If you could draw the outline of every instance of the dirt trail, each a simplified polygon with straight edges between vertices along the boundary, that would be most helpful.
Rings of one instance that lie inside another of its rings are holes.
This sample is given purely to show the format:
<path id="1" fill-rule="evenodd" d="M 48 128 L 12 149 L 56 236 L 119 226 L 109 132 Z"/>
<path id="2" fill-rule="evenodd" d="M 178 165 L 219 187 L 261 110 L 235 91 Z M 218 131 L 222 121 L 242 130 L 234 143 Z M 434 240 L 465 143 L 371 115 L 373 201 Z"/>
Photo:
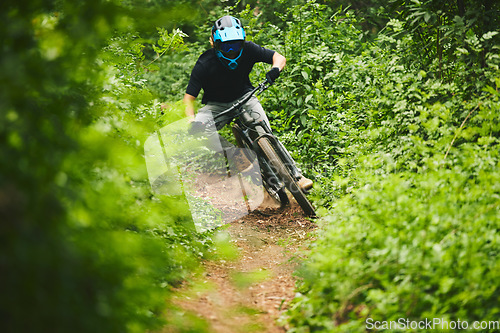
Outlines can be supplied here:
<path id="1" fill-rule="evenodd" d="M 180 289 L 174 300 L 177 305 L 185 311 L 202 318 L 208 322 L 210 332 L 224 333 L 251 332 L 286 332 L 285 327 L 280 327 L 276 320 L 287 307 L 295 293 L 295 279 L 293 272 L 297 264 L 297 253 L 315 224 L 304 217 L 299 207 L 292 201 L 292 205 L 282 210 L 268 207 L 260 211 L 264 213 L 255 212 L 229 224 L 226 231 L 230 236 L 231 242 L 239 251 L 239 257 L 233 261 L 226 260 L 208 261 L 204 263 L 204 273 Z"/>

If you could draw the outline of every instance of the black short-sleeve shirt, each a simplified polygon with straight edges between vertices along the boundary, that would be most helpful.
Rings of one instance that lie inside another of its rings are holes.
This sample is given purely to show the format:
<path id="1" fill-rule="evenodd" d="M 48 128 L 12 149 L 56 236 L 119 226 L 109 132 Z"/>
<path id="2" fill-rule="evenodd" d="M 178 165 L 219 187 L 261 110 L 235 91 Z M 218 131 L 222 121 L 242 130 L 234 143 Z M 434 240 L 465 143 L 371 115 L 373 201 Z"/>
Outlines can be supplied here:
<path id="1" fill-rule="evenodd" d="M 209 102 L 230 102 L 239 98 L 247 92 L 253 89 L 249 75 L 255 63 L 262 62 L 271 64 L 275 51 L 264 48 L 252 42 L 246 41 L 244 45 L 243 53 L 238 61 L 238 67 L 232 71 L 226 67 L 218 58 L 214 49 L 207 50 L 199 57 L 191 73 L 190 79 L 186 91 L 187 94 L 197 97 L 202 88 L 204 91 L 202 101 L 203 105 Z"/>

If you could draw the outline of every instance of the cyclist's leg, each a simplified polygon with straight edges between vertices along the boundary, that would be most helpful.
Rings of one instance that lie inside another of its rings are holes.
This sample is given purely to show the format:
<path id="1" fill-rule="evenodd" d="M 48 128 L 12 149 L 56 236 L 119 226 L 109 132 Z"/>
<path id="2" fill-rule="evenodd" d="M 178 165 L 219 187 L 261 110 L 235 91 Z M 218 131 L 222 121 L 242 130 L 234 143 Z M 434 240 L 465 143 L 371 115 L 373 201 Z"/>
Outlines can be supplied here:
<path id="1" fill-rule="evenodd" d="M 265 112 L 257 97 L 253 96 L 244 106 L 247 111 L 244 121 L 247 122 L 258 121 L 260 120 L 265 122 L 269 131 L 271 128 L 269 121 Z M 296 165 L 295 162 L 287 150 L 282 143 L 278 141 L 282 151 L 286 154 L 289 159 L 291 163 L 291 168 L 295 177 L 299 178 L 302 176 L 301 171 Z"/>
<path id="2" fill-rule="evenodd" d="M 211 149 L 217 152 L 221 152 L 225 149 L 230 149 L 234 146 L 221 136 L 217 132 L 232 120 L 232 117 L 220 117 L 214 120 L 214 116 L 230 107 L 232 105 L 229 103 L 209 103 L 199 109 L 195 117 L 195 121 L 203 123 L 205 125 L 204 134 L 207 138 L 208 142 L 207 146 Z"/>
<path id="3" fill-rule="evenodd" d="M 221 112 L 226 110 L 234 104 L 232 103 L 209 103 L 198 110 L 198 112 L 195 117 L 195 121 L 201 122 L 206 125 L 204 134 L 208 140 L 207 147 L 215 151 L 215 152 L 223 154 L 229 163 L 229 166 L 233 174 L 239 171 L 249 171 L 254 165 L 255 160 L 250 160 L 241 150 L 229 142 L 217 132 L 232 121 L 233 117 L 231 115 L 219 117 L 218 116 L 214 122 L 214 116 Z"/>
<path id="4" fill-rule="evenodd" d="M 268 128 L 270 128 L 270 124 L 266 114 L 264 110 L 257 97 L 253 96 L 252 96 L 248 102 L 244 105 L 244 108 L 247 112 L 242 115 L 243 121 L 247 123 L 250 123 L 256 121 L 264 121 L 266 124 Z"/>

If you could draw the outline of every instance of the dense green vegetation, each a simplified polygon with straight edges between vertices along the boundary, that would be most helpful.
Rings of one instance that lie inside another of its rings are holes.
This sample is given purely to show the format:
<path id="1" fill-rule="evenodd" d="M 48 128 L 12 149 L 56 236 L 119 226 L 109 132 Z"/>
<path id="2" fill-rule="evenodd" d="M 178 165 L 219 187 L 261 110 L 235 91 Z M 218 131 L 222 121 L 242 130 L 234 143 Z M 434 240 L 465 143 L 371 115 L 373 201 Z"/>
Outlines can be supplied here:
<path id="1" fill-rule="evenodd" d="M 207 238 L 194 234 L 190 229 L 190 216 L 185 204 L 178 198 L 154 197 L 151 192 L 142 155 L 142 144 L 154 126 L 154 116 L 160 109 L 138 73 L 142 72 L 142 41 L 136 33 L 136 29 L 156 29 L 161 23 L 162 12 L 127 7 L 109 1 L 2 1 L 0 12 L 3 23 L 0 32 L 1 55 L 0 60 L 1 101 L 0 136 L 2 143 L 0 181 L 0 331 L 5 332 L 140 332 L 161 327 L 171 288 L 196 267 L 199 257 L 207 254 Z M 178 40 L 170 48 L 179 46 Z"/>
<path id="2" fill-rule="evenodd" d="M 500 24 L 499 5 L 491 0 L 423 1 L 267 1 L 188 1 L 23 1 L 3 1 L 0 10 L 4 25 L 0 29 L 0 97 L 0 137 L 2 141 L 0 183 L 0 326 L 3 332 L 142 332 L 160 328 L 167 320 L 181 331 L 204 331 L 195 321 L 179 319 L 168 301 L 172 288 L 197 266 L 199 259 L 212 254 L 210 236 L 195 234 L 184 198 L 154 195 L 149 187 L 142 146 L 151 132 L 183 116 L 178 104 L 197 56 L 208 47 L 208 32 L 214 19 L 228 12 L 243 18 L 250 39 L 285 54 L 289 63 L 277 83 L 261 97 L 275 130 L 306 173 L 316 181 L 312 197 L 321 214 L 316 238 L 300 271 L 299 295 L 284 319 L 292 332 L 365 332 L 367 318 L 382 320 L 441 318 L 449 320 L 499 320 L 500 184 L 499 136 L 500 132 Z M 262 78 L 268 66 L 256 66 L 254 80 Z"/>
<path id="3" fill-rule="evenodd" d="M 499 207 L 499 91 L 500 86 L 499 25 L 480 24 L 469 16 L 434 7 L 439 3 L 428 2 L 401 4 L 400 17 L 388 17 L 387 25 L 375 35 L 363 33 L 360 17 L 351 12 L 333 12 L 329 8 L 312 3 L 295 7 L 289 12 L 297 14 L 287 20 L 291 68 L 275 98 L 268 100 L 284 129 L 282 136 L 318 182 L 316 188 L 317 204 L 323 208 L 320 232 L 299 275 L 304 278 L 299 288 L 300 294 L 288 317 L 292 332 L 327 331 L 351 332 L 365 330 L 367 317 L 380 321 L 404 318 L 417 321 L 426 318 L 442 318 L 448 320 L 498 320 L 499 308 L 498 266 L 500 214 Z M 473 10 L 482 8 L 478 2 Z"/>

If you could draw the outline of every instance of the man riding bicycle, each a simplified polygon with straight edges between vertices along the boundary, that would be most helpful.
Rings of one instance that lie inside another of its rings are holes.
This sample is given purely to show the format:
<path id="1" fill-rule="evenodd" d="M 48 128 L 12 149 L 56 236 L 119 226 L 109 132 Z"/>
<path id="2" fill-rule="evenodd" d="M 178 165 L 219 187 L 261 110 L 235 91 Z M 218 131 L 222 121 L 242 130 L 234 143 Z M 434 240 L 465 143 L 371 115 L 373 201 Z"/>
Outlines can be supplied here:
<path id="1" fill-rule="evenodd" d="M 212 29 L 210 40 L 213 49 L 205 51 L 198 59 L 192 71 L 184 98 L 186 107 L 185 111 L 190 120 L 206 124 L 210 122 L 218 114 L 232 106 L 234 102 L 253 89 L 249 75 L 255 63 L 261 62 L 272 64 L 272 68 L 266 75 L 267 82 L 272 83 L 278 78 L 286 63 L 286 58 L 277 52 L 260 46 L 252 42 L 245 40 L 245 32 L 240 20 L 231 16 L 224 16 L 216 21 Z M 221 143 L 212 145 L 215 150 L 219 150 L 222 144 L 223 149 L 235 149 L 229 143 L 218 135 L 217 131 L 232 121 L 232 115 L 226 115 L 216 118 L 215 127 L 206 127 L 206 134 L 209 139 Z M 258 99 L 254 96 L 245 104 L 244 109 L 250 110 L 265 121 L 270 129 L 268 119 Z M 313 184 L 311 180 L 301 175 L 297 182 L 301 189 L 306 190 L 310 189 Z M 194 102 L 202 88 L 204 92 L 202 100 L 203 105 L 195 115 Z"/>

